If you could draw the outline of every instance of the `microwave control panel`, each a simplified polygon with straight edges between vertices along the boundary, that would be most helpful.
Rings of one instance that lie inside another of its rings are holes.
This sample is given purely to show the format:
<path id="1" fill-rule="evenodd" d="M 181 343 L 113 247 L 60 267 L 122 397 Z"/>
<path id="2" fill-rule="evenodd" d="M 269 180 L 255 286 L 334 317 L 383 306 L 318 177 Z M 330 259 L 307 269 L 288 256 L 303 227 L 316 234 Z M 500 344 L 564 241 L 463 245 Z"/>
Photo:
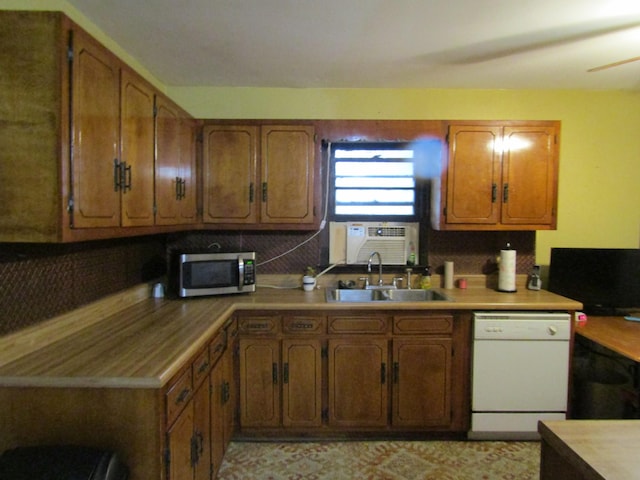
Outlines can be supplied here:
<path id="1" fill-rule="evenodd" d="M 255 265 L 254 260 L 244 260 L 244 285 L 250 285 L 255 284 Z"/>

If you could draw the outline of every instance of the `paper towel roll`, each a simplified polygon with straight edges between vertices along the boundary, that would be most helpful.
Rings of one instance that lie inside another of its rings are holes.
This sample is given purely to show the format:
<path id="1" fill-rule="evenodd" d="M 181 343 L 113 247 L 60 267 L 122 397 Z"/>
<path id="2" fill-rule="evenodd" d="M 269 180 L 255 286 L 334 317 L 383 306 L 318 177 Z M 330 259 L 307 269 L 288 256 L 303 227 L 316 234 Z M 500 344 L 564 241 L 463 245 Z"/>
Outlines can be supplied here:
<path id="1" fill-rule="evenodd" d="M 454 261 L 444 261 L 444 289 L 452 289 L 454 286 Z"/>
<path id="2" fill-rule="evenodd" d="M 505 292 L 516 292 L 516 250 L 509 249 L 509 250 L 500 250 L 498 291 Z"/>

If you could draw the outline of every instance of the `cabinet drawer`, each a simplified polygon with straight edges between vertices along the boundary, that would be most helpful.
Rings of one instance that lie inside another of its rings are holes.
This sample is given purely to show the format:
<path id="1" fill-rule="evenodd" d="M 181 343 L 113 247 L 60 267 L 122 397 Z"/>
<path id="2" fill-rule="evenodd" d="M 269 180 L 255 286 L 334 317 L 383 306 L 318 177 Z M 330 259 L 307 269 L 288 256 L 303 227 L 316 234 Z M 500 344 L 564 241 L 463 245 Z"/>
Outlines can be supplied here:
<path id="1" fill-rule="evenodd" d="M 253 335 L 266 335 L 278 333 L 279 329 L 280 316 L 254 316 L 250 317 L 241 317 L 239 320 L 239 330 L 241 334 L 246 335 L 246 334 Z"/>
<path id="2" fill-rule="evenodd" d="M 227 345 L 231 344 L 237 338 L 238 334 L 238 324 L 237 319 L 233 318 L 226 323 L 224 327 L 226 334 L 226 341 Z"/>
<path id="3" fill-rule="evenodd" d="M 324 334 L 326 330 L 326 323 L 324 317 L 312 316 L 285 316 L 283 319 L 283 330 L 285 333 L 296 334 Z"/>
<path id="4" fill-rule="evenodd" d="M 386 333 L 388 331 L 389 319 L 387 316 L 373 314 L 364 316 L 350 315 L 330 316 L 328 328 L 329 333 L 354 333 L 365 334 L 369 333 L 374 334 Z"/>
<path id="5" fill-rule="evenodd" d="M 190 399 L 193 392 L 193 385 L 192 370 L 189 368 L 171 385 L 166 395 L 167 420 L 167 424 L 170 425 Z"/>
<path id="6" fill-rule="evenodd" d="M 426 314 L 425 313 L 410 315 L 395 315 L 393 318 L 393 334 L 451 334 L 453 330 L 453 316 L 449 314 Z"/>
<path id="7" fill-rule="evenodd" d="M 192 364 L 192 369 L 193 383 L 195 389 L 205 377 L 206 378 L 212 364 L 210 357 L 210 353 L 208 348 L 205 348 L 195 359 Z"/>
<path id="8" fill-rule="evenodd" d="M 213 341 L 209 344 L 209 350 L 211 361 L 211 363 L 213 366 L 222 355 L 225 349 L 227 343 L 226 338 L 225 331 L 221 330 L 215 337 Z"/>

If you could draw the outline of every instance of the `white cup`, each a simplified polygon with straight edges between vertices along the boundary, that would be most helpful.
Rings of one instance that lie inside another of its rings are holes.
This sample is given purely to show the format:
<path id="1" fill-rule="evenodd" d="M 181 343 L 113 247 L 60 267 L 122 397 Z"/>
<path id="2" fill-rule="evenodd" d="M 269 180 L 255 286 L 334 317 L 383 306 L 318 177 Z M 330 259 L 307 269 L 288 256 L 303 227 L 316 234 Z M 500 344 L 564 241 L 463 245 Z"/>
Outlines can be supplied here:
<path id="1" fill-rule="evenodd" d="M 155 298 L 163 298 L 164 296 L 164 285 L 161 283 L 157 283 L 153 285 L 152 293 L 152 297 Z"/>

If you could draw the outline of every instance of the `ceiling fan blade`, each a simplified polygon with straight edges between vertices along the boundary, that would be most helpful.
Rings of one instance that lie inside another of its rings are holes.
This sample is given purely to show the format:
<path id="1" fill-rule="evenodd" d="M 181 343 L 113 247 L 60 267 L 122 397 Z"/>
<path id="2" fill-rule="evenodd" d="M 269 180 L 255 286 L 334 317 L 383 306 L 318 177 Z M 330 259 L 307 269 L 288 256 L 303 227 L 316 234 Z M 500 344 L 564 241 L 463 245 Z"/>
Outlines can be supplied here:
<path id="1" fill-rule="evenodd" d="M 557 47 L 629 30 L 640 28 L 640 17 L 621 19 L 617 17 L 608 19 L 583 23 L 575 25 L 568 25 L 496 39 L 464 46 L 457 49 L 430 54 L 437 60 L 452 64 L 464 65 L 484 62 L 552 47 Z"/>
<path id="2" fill-rule="evenodd" d="M 592 68 L 587 70 L 589 72 L 595 72 L 611 68 L 630 63 L 640 60 L 640 56 L 623 60 L 607 64 Z"/>

